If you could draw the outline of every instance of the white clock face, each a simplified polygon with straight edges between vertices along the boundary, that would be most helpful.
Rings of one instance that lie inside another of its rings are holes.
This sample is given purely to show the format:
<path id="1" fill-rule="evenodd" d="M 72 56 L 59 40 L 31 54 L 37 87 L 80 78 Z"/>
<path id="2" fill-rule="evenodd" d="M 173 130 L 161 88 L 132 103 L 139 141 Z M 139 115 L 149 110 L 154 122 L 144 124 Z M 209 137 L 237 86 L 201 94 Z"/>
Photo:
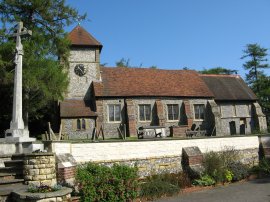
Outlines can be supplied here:
<path id="1" fill-rule="evenodd" d="M 83 64 L 77 64 L 74 69 L 75 74 L 79 76 L 82 76 L 86 74 L 86 69 Z"/>

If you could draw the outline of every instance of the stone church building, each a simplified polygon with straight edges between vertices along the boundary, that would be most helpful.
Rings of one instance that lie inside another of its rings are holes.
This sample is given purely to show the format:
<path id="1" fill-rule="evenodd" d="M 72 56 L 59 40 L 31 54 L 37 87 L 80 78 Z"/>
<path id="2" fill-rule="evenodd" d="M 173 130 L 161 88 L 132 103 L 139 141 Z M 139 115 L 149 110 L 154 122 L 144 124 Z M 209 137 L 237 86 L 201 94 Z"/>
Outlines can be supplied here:
<path id="1" fill-rule="evenodd" d="M 166 136 L 183 136 L 186 130 L 205 130 L 207 135 L 215 135 L 219 136 L 230 135 L 249 134 L 255 131 L 267 131 L 266 119 L 257 101 L 257 97 L 238 75 L 203 75 L 191 70 L 169 70 L 145 68 L 105 67 L 100 66 L 100 55 L 103 47 L 96 39 L 81 26 L 77 26 L 69 33 L 68 37 L 71 42 L 71 48 L 68 71 L 70 84 L 65 99 L 60 104 L 60 113 L 62 132 L 68 135 L 70 139 L 90 139 L 95 128 L 103 131 L 105 138 L 118 137 L 121 131 L 126 131 L 127 136 L 137 136 L 139 127 L 156 126 L 165 126 Z"/>

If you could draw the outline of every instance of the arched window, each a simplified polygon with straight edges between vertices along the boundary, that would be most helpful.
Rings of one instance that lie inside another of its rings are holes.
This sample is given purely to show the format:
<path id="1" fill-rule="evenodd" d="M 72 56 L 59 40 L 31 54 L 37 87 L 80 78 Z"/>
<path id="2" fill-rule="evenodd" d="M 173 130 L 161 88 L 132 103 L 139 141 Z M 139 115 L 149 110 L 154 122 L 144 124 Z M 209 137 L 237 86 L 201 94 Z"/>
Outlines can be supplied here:
<path id="1" fill-rule="evenodd" d="M 82 129 L 85 130 L 86 128 L 86 124 L 85 119 L 82 119 Z"/>
<path id="2" fill-rule="evenodd" d="M 80 119 L 77 119 L 77 130 L 81 130 L 81 123 Z"/>

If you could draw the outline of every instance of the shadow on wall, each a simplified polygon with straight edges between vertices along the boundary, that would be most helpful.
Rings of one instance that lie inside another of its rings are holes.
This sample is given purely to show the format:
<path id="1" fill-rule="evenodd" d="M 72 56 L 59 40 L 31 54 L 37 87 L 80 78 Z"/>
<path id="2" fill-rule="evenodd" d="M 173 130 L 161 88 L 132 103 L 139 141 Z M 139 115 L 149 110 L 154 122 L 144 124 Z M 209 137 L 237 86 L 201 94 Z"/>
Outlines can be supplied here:
<path id="1" fill-rule="evenodd" d="M 179 125 L 188 125 L 188 121 L 185 109 L 185 106 L 184 102 L 183 102 L 180 108 L 180 120 Z"/>

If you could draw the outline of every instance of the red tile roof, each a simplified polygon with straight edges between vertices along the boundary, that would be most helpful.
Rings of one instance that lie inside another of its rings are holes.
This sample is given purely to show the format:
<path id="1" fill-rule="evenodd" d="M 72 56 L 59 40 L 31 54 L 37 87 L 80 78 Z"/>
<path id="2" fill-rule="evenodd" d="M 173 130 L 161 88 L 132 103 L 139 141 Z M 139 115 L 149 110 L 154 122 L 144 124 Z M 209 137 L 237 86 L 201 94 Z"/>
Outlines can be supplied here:
<path id="1" fill-rule="evenodd" d="M 154 96 L 177 97 L 213 97 L 212 93 L 196 71 L 188 70 L 167 70 L 144 68 L 131 68 L 117 67 L 113 68 L 103 67 L 101 69 L 102 83 L 98 82 L 93 83 L 94 88 L 95 96 L 100 97 L 114 97 L 121 96 L 125 97 L 132 96 Z"/>
<path id="2" fill-rule="evenodd" d="M 102 48 L 102 44 L 98 41 L 89 33 L 82 27 L 79 25 L 78 25 L 68 34 L 68 38 L 71 42 L 72 45 L 90 46 L 96 46 L 100 48 L 100 49 Z"/>
<path id="3" fill-rule="evenodd" d="M 257 100 L 256 96 L 253 92 L 242 79 L 239 75 L 214 75 L 202 74 L 200 75 L 208 87 L 213 93 L 215 97 L 215 100 L 226 101 L 239 100 L 248 101 L 253 100 Z"/>
<path id="4" fill-rule="evenodd" d="M 60 117 L 72 118 L 73 117 L 92 117 L 97 116 L 95 112 L 91 109 L 93 108 L 91 101 L 87 101 L 74 99 L 69 99 L 71 100 L 64 100 L 64 101 L 60 103 Z"/>

